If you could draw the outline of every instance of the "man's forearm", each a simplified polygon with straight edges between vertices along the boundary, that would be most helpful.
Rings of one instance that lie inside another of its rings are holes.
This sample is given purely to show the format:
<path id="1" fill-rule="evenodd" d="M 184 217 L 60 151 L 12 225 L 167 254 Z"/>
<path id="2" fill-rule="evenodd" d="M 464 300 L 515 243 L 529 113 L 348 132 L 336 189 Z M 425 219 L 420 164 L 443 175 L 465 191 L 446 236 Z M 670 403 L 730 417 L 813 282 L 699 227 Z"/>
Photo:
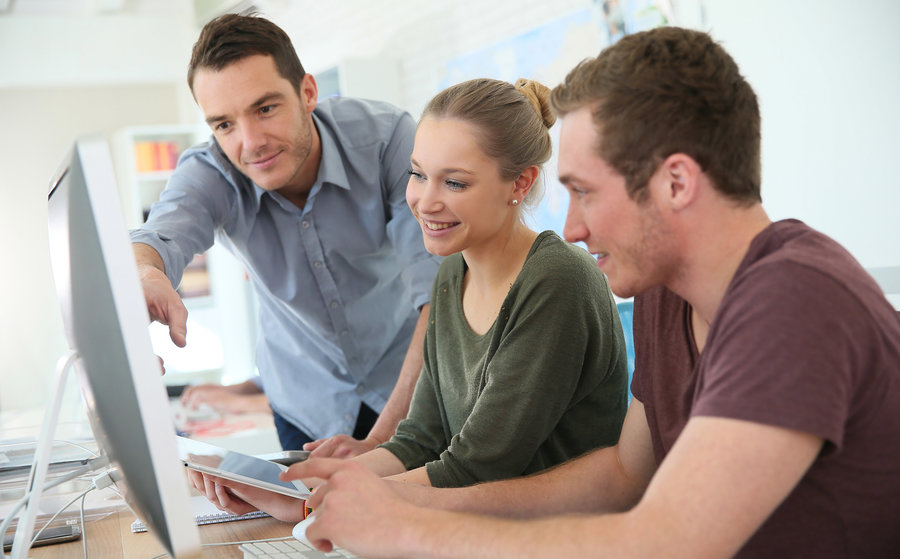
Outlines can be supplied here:
<path id="1" fill-rule="evenodd" d="M 526 477 L 456 489 L 444 490 L 433 495 L 414 494 L 408 497 L 418 505 L 458 511 L 469 511 L 483 514 L 529 518 L 554 514 L 581 513 L 608 513 L 628 510 L 639 501 L 655 471 L 656 465 L 643 405 L 636 398 L 629 407 L 618 445 L 596 450 L 551 469 Z"/>
<path id="2" fill-rule="evenodd" d="M 616 478 L 619 470 L 611 464 L 617 460 L 615 447 L 598 450 L 546 471 L 529 476 L 459 488 L 438 489 L 396 484 L 391 486 L 397 493 L 416 505 L 446 510 L 515 518 L 533 518 L 556 514 L 611 512 L 625 509 L 633 504 L 633 497 L 618 494 L 615 489 L 623 484 Z"/>
<path id="3" fill-rule="evenodd" d="M 525 522 L 494 518 L 480 518 L 470 515 L 440 511 L 420 510 L 418 515 L 398 529 L 394 541 L 398 542 L 398 554 L 404 556 L 427 557 L 437 559 L 496 559 L 534 557 L 595 556 L 600 548 L 606 553 L 601 556 L 618 556 L 627 551 L 627 542 L 638 539 L 619 515 L 593 516 L 557 516 Z"/>
<path id="4" fill-rule="evenodd" d="M 410 402 L 423 365 L 423 351 L 424 339 L 429 312 L 429 305 L 425 304 L 422 308 L 395 386 L 387 403 L 381 412 L 368 437 L 380 443 L 385 442 L 393 436 L 400 421 L 405 418 L 409 410 Z"/>
<path id="5" fill-rule="evenodd" d="M 263 392 L 257 384 L 253 380 L 249 379 L 240 383 L 225 386 L 226 389 L 236 394 L 247 395 L 251 395 L 262 394 Z"/>

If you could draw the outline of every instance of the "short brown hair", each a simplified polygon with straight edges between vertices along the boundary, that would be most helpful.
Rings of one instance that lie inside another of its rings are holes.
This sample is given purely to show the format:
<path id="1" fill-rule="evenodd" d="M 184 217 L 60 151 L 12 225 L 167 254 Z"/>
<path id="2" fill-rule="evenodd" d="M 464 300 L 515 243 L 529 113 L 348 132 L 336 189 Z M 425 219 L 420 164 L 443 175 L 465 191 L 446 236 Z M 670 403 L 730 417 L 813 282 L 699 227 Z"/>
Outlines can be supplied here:
<path id="1" fill-rule="evenodd" d="M 225 14 L 210 21 L 203 28 L 193 48 L 187 76 L 188 85 L 193 93 L 193 82 L 196 71 L 203 68 L 218 71 L 233 63 L 253 55 L 267 55 L 272 57 L 280 76 L 289 81 L 299 95 L 301 82 L 306 73 L 289 37 L 282 29 L 267 19 L 254 15 Z"/>
<path id="2" fill-rule="evenodd" d="M 470 80 L 451 86 L 437 94 L 427 105 L 423 112 L 422 118 L 429 116 L 460 119 L 473 125 L 480 131 L 479 146 L 486 155 L 498 162 L 501 179 L 513 180 L 527 168 L 533 165 L 540 167 L 549 159 L 552 152 L 552 144 L 548 129 L 557 120 L 549 104 L 550 89 L 534 80 L 519 79 L 515 85 L 499 80 L 483 78 Z M 525 201 L 525 207 L 530 209 L 541 199 L 540 182 L 532 187 Z"/>
<path id="3" fill-rule="evenodd" d="M 560 116 L 588 105 L 592 108 L 594 120 L 602 139 L 598 149 L 599 156 L 625 178 L 627 191 L 634 200 L 644 200 L 647 182 L 667 156 L 684 152 L 697 162 L 722 194 L 740 203 L 749 204 L 761 201 L 760 118 L 756 96 L 730 55 L 706 33 L 673 27 L 663 27 L 623 37 L 618 43 L 603 50 L 598 57 L 585 60 L 575 67 L 552 93 L 551 103 Z"/>

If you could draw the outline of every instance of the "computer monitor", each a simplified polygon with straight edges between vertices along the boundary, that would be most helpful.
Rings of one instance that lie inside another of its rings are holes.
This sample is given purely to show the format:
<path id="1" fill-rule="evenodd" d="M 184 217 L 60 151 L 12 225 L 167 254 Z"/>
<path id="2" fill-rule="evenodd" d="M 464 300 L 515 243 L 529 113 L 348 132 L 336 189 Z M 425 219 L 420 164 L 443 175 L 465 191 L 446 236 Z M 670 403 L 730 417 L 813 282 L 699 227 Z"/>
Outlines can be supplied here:
<path id="1" fill-rule="evenodd" d="M 67 339 L 78 356 L 75 369 L 91 427 L 101 452 L 108 456 L 111 466 L 118 469 L 121 479 L 115 483 L 134 513 L 142 519 L 169 555 L 180 558 L 198 554 L 201 540 L 190 510 L 188 482 L 177 453 L 176 436 L 158 360 L 153 352 L 148 331 L 149 318 L 123 216 L 108 145 L 101 136 L 79 137 L 52 182 L 48 200 L 48 220 L 51 262 Z"/>

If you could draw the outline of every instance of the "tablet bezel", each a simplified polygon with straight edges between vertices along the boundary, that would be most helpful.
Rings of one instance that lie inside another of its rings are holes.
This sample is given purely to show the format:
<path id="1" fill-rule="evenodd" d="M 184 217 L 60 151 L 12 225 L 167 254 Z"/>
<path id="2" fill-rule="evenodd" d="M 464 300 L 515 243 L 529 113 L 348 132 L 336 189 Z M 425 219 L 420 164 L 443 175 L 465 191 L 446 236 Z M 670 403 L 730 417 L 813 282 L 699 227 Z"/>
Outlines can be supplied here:
<path id="1" fill-rule="evenodd" d="M 178 449 L 179 457 L 186 468 L 270 491 L 302 500 L 309 499 L 310 491 L 298 480 L 293 480 L 289 482 L 297 488 L 293 490 L 257 477 L 253 477 L 193 461 L 189 458 L 190 453 L 199 454 L 204 451 L 220 457 L 227 452 L 237 456 L 244 460 L 255 461 L 284 471 L 288 467 L 277 462 L 265 460 L 258 457 L 238 452 L 200 441 L 178 436 Z"/>

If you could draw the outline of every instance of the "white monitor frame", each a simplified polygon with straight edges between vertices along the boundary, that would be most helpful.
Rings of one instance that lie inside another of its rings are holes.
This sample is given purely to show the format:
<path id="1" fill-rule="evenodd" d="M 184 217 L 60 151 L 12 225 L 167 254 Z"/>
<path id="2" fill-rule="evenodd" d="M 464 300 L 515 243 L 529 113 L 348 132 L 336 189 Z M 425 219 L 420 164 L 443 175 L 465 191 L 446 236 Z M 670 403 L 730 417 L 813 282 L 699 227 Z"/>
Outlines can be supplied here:
<path id="1" fill-rule="evenodd" d="M 108 144 L 101 136 L 79 137 L 50 187 L 48 220 L 52 267 L 69 344 L 79 357 L 73 361 L 97 445 L 119 473 L 118 487 L 129 506 L 144 521 L 166 551 L 175 558 L 199 555 L 200 537 L 191 513 L 187 480 L 177 452 L 176 435 L 157 358 L 153 353 L 147 328 L 150 322 L 121 208 Z M 22 538 L 30 538 L 36 506 L 44 480 L 37 458 L 41 447 L 51 444 L 55 422 L 52 406 L 47 415 L 53 424 L 47 441 L 43 432 L 34 468 L 33 493 L 14 543 L 13 557 L 24 557 L 29 546 Z M 64 386 L 64 369 L 58 385 Z"/>

